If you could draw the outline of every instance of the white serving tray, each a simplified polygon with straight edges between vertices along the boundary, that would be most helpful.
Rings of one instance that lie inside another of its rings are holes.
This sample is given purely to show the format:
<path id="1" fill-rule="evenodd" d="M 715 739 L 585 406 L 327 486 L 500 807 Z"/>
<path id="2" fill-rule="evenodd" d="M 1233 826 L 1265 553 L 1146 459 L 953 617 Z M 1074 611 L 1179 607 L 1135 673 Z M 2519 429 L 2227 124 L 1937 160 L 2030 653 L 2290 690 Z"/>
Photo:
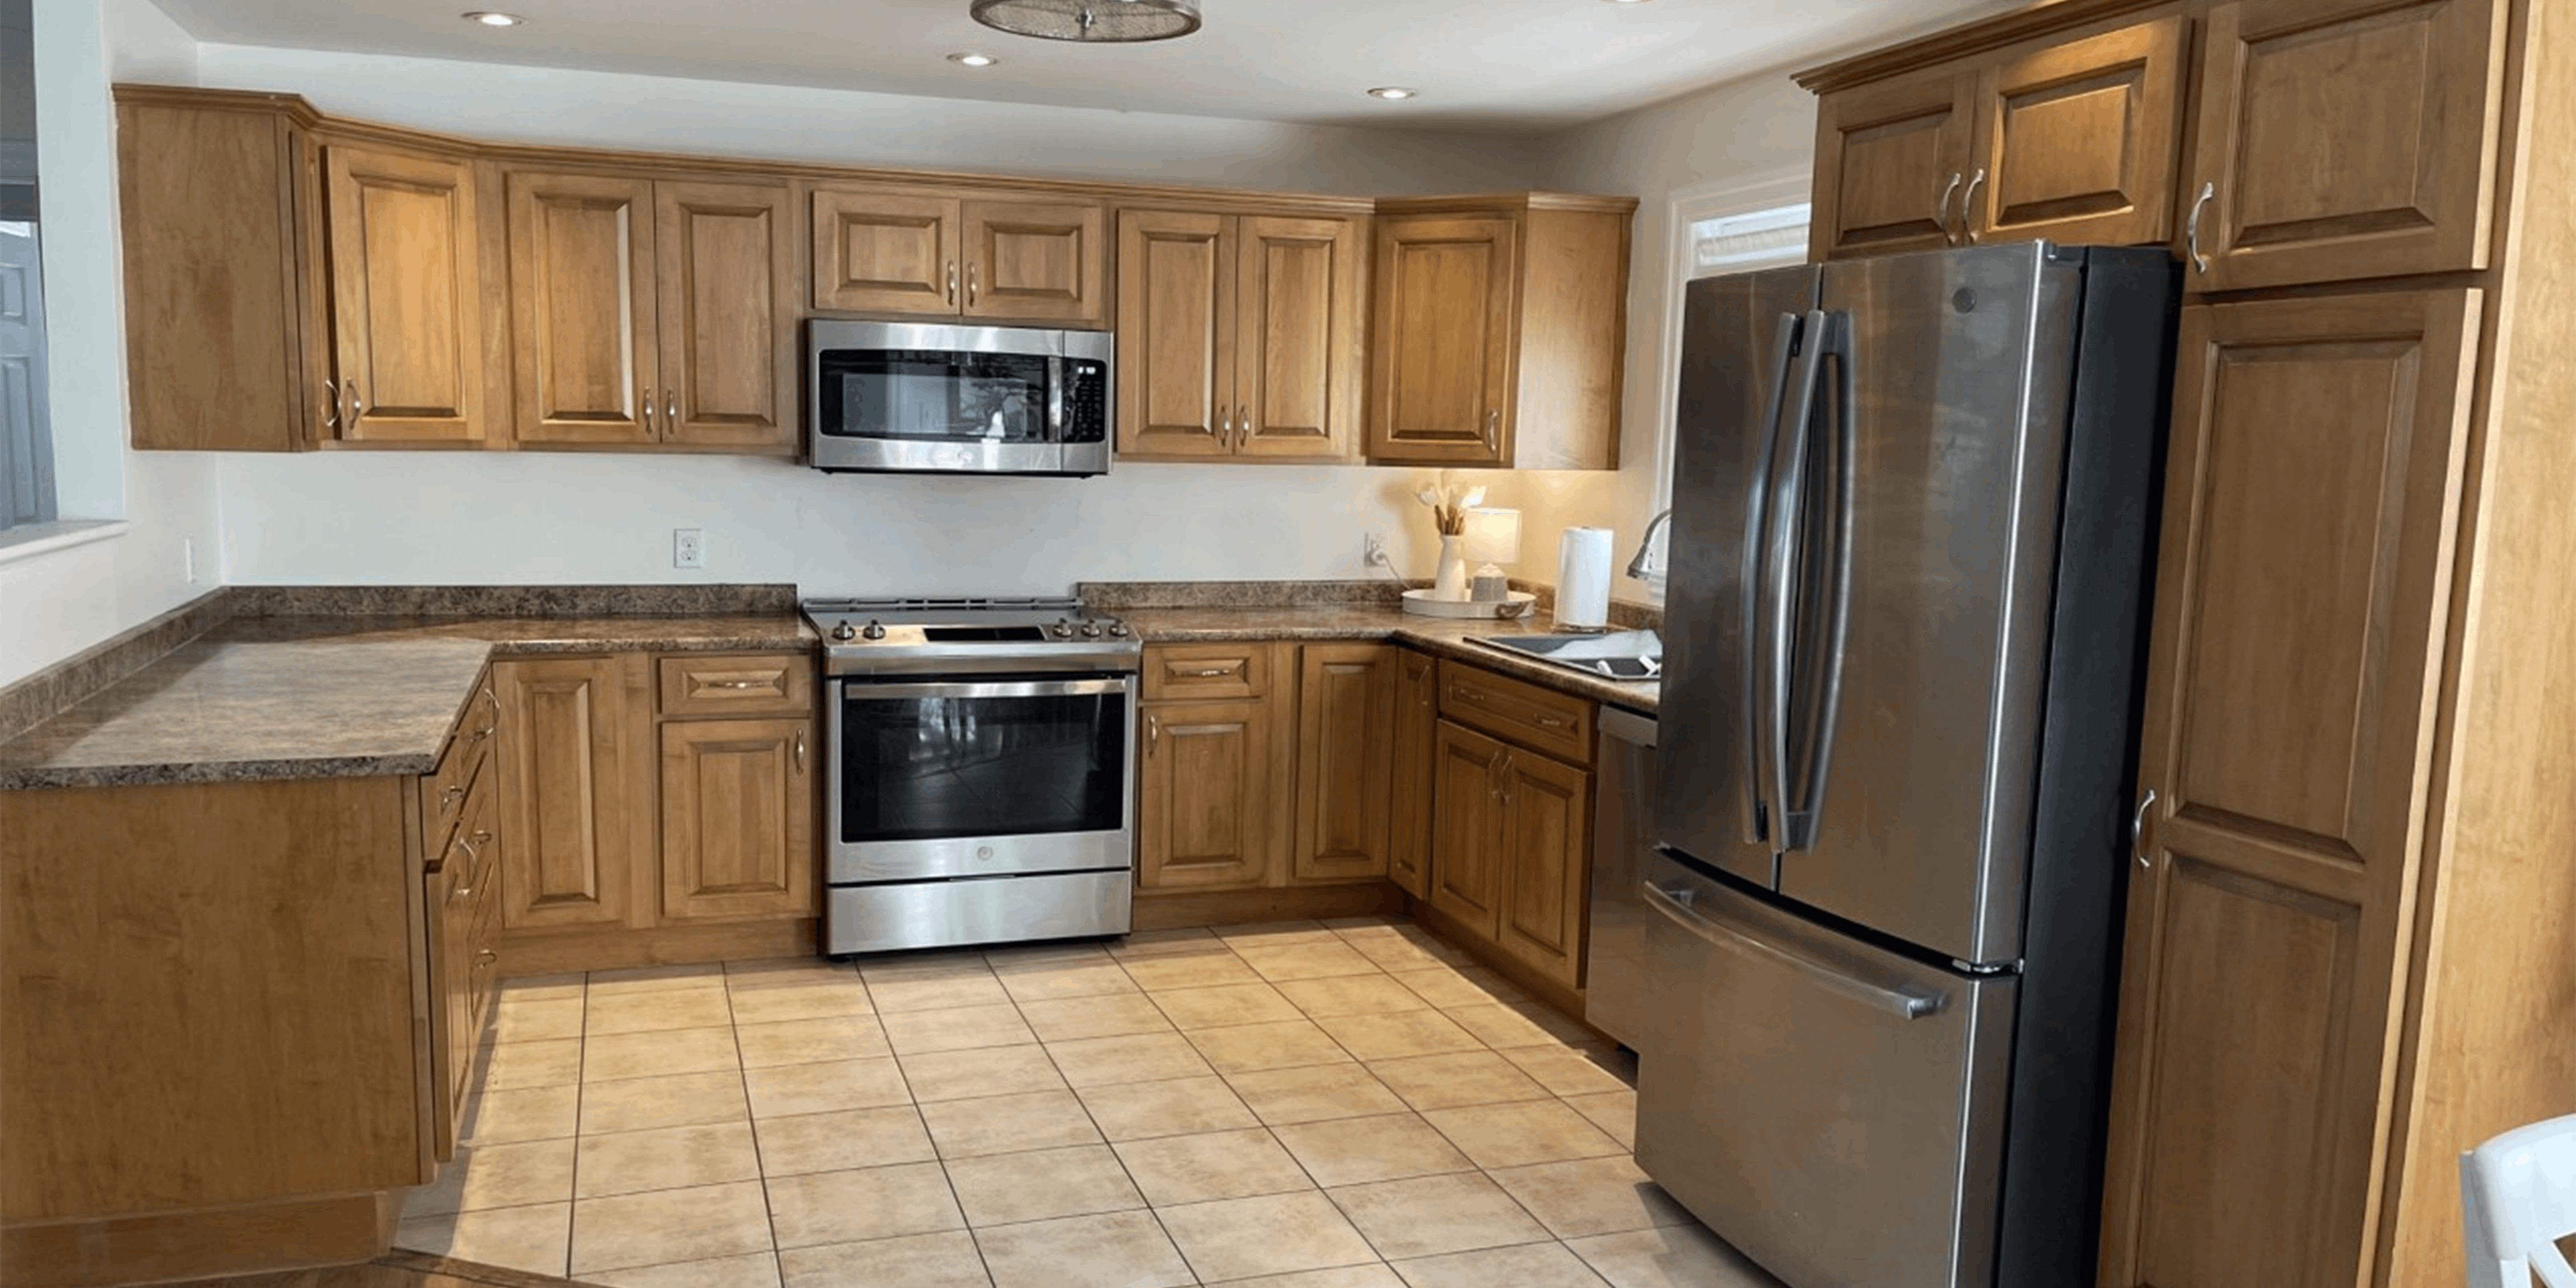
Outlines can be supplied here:
<path id="1" fill-rule="evenodd" d="M 1462 619 L 1505 619 L 1521 617 L 1531 611 L 1536 596 L 1532 592 L 1510 591 L 1503 600 L 1451 600 L 1435 598 L 1433 590 L 1422 588 L 1404 590 L 1402 604 L 1404 612 L 1420 615 Z"/>

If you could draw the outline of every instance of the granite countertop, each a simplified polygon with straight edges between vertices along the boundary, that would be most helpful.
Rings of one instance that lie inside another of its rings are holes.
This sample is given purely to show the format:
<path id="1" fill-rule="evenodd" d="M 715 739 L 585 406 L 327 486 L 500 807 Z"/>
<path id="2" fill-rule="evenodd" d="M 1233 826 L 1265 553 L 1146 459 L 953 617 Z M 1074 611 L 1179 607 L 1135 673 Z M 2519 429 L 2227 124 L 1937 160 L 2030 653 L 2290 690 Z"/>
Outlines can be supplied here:
<path id="1" fill-rule="evenodd" d="M 1512 677 L 1609 704 L 1651 714 L 1658 708 L 1660 681 L 1623 681 L 1585 674 L 1471 641 L 1474 636 L 1545 634 L 1556 629 L 1551 617 L 1540 613 L 1513 620 L 1468 620 L 1410 614 L 1391 604 L 1339 603 L 1301 606 L 1157 607 L 1121 610 L 1121 614 L 1147 643 L 1380 639 L 1412 645 L 1432 654 L 1460 659 Z"/>
<path id="2" fill-rule="evenodd" d="M 474 690 L 475 679 L 494 656 L 619 650 L 716 651 L 811 648 L 816 637 L 794 614 L 722 614 L 694 616 L 471 617 L 287 616 L 235 618 L 12 740 L 0 744 L 0 789 L 426 774 Z"/>

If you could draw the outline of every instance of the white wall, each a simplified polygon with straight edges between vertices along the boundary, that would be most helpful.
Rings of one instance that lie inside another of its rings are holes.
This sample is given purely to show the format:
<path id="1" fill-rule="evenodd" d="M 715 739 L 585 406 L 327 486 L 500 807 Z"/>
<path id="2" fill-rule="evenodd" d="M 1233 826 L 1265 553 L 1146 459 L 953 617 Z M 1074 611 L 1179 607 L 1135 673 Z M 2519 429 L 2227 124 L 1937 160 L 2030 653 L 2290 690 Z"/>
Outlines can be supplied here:
<path id="1" fill-rule="evenodd" d="M 247 584 L 793 581 L 813 592 L 1059 593 L 1073 580 L 1359 577 L 1362 532 L 1384 532 L 1405 569 L 1427 577 L 1436 548 L 1427 518 L 1410 501 L 1412 472 L 1358 468 L 1122 464 L 1099 479 L 961 479 L 834 475 L 752 458 L 524 454 L 225 456 L 226 579 Z M 1530 184 L 1540 148 L 1442 136 L 995 104 L 210 44 L 199 51 L 203 84 L 300 92 L 326 111 L 492 138 L 1037 175 L 1065 175 L 1352 194 L 1493 190 Z M 703 573 L 671 568 L 671 528 L 704 527 L 710 552 Z"/>
<path id="2" fill-rule="evenodd" d="M 0 684 L 14 681 L 211 589 L 219 527 L 215 471 L 203 454 L 133 453 L 127 447 L 111 81 L 124 78 L 187 84 L 195 75 L 196 44 L 147 0 L 34 0 L 50 396 L 60 512 L 65 519 L 123 519 L 128 526 L 104 540 L 38 552 L 0 550 Z M 184 576 L 181 548 L 194 539 L 199 552 L 197 581 Z"/>
<path id="3" fill-rule="evenodd" d="M 1520 574 L 1543 582 L 1555 579 L 1557 534 L 1575 524 L 1613 527 L 1618 561 L 1624 567 L 1651 517 L 1666 504 L 1655 485 L 1670 440 L 1674 395 L 1666 354 L 1672 349 L 1679 276 L 1670 256 L 1674 235 L 1670 213 L 1676 195 L 1757 176 L 1793 173 L 1811 165 L 1817 101 L 1781 71 L 1732 82 L 1577 128 L 1556 137 L 1541 171 L 1543 185 L 1570 191 L 1636 194 L 1640 201 L 1633 230 L 1620 469 L 1614 473 L 1536 472 L 1496 477 L 1497 501 L 1523 508 L 1525 557 Z M 1640 581 L 1616 578 L 1614 598 L 1653 603 L 1659 596 Z"/>

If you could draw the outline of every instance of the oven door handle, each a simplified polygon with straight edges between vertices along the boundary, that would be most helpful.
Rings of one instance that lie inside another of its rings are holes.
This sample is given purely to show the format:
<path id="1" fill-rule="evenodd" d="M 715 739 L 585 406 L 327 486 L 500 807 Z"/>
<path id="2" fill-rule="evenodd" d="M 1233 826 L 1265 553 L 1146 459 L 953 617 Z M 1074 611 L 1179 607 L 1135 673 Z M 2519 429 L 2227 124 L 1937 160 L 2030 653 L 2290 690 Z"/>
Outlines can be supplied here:
<path id="1" fill-rule="evenodd" d="M 1129 676 L 1064 680 L 981 682 L 881 683 L 846 679 L 841 686 L 844 703 L 896 698 L 1021 698 L 1124 694 L 1132 691 L 1133 681 Z"/>

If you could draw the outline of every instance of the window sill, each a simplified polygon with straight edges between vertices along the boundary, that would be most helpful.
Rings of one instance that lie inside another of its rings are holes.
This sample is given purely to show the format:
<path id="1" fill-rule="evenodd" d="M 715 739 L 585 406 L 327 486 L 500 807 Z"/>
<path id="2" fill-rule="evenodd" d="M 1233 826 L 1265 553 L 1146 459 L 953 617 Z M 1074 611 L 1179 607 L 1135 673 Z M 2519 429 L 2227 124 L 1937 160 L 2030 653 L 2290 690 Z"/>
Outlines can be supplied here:
<path id="1" fill-rule="evenodd" d="M 0 567 L 70 548 L 122 536 L 131 529 L 131 523 L 121 520 L 67 520 L 0 531 Z"/>

